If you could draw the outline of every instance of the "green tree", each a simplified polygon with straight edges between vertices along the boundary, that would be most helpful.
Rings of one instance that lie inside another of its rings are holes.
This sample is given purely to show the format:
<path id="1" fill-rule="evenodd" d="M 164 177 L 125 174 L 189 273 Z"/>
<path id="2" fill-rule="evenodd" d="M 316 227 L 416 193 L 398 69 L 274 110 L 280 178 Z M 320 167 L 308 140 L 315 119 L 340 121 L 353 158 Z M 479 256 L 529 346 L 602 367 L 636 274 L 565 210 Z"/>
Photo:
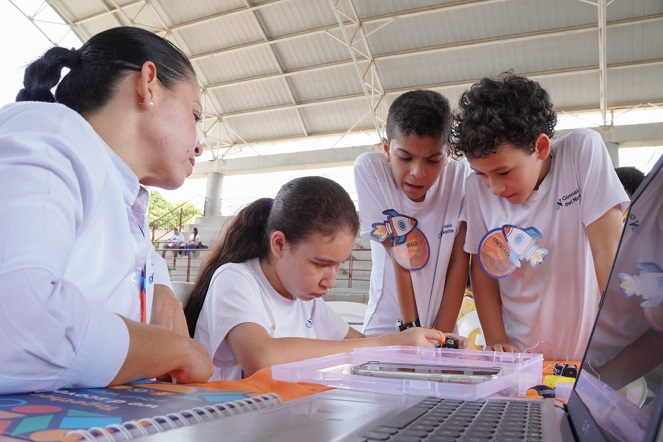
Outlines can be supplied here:
<path id="1" fill-rule="evenodd" d="M 164 199 L 162 195 L 157 190 L 150 192 L 150 203 L 148 209 L 148 221 L 150 228 L 165 230 L 170 230 L 180 227 L 180 212 L 181 214 L 181 224 L 184 225 L 190 221 L 194 216 L 202 214 L 202 211 L 198 209 L 190 203 L 184 203 L 180 202 L 173 204 Z"/>

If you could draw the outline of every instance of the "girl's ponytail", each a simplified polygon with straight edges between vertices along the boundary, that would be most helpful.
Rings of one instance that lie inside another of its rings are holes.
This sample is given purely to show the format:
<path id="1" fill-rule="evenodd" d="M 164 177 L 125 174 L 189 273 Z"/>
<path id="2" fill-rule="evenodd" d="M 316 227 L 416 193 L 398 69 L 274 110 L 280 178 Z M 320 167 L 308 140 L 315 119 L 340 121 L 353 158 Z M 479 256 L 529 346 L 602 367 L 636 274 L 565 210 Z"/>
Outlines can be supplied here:
<path id="1" fill-rule="evenodd" d="M 211 280 L 216 270 L 226 263 L 240 263 L 255 258 L 264 258 L 268 252 L 267 224 L 273 200 L 269 198 L 261 198 L 248 205 L 235 216 L 227 227 L 223 229 L 219 239 L 201 266 L 201 271 L 198 276 L 189 301 L 185 307 L 185 314 L 190 335 L 194 336 L 197 321 L 203 306 Z"/>

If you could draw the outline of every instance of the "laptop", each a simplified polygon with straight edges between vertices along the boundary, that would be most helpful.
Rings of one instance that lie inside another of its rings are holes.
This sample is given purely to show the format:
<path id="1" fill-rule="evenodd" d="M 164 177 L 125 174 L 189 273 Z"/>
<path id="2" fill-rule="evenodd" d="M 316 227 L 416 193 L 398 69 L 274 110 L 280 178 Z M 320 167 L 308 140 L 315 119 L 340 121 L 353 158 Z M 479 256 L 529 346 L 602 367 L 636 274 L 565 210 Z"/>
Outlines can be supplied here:
<path id="1" fill-rule="evenodd" d="M 488 398 L 482 401 L 454 401 L 411 395 L 397 395 L 341 389 L 335 389 L 286 403 L 276 408 L 198 424 L 146 437 L 146 441 L 214 440 L 235 441 L 273 440 L 344 441 L 388 440 L 395 435 L 402 440 L 448 440 L 657 441 L 663 440 L 663 155 L 633 196 L 607 286 L 603 295 L 591 337 L 566 406 L 553 399 L 535 400 L 511 398 Z M 502 423 L 508 419 L 500 416 L 507 411 L 518 412 L 505 430 L 478 424 L 468 411 L 488 414 Z M 465 417 L 466 425 L 450 424 L 449 415 Z M 525 416 L 534 429 L 520 430 L 526 425 Z M 444 413 L 432 413 L 440 408 L 446 409 Z"/>

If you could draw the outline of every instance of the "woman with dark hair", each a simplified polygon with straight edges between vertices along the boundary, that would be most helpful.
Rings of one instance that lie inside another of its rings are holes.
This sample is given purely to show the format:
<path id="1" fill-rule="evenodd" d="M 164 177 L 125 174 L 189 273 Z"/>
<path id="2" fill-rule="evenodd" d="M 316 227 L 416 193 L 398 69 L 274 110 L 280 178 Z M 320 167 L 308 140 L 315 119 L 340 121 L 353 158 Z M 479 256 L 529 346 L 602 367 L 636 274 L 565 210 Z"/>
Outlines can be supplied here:
<path id="1" fill-rule="evenodd" d="M 321 177 L 305 177 L 292 180 L 281 187 L 274 199 L 264 198 L 257 200 L 239 212 L 228 227 L 204 264 L 185 310 L 191 335 L 207 346 L 215 364 L 213 379 L 238 379 L 244 374 L 249 375 L 262 368 L 276 364 L 349 351 L 356 347 L 388 345 L 408 345 L 433 346 L 432 341 L 443 341 L 444 335 L 436 330 L 424 328 L 413 328 L 397 334 L 367 337 L 351 327 L 321 299 L 335 284 L 340 265 L 351 253 L 360 223 L 354 204 L 345 190 L 334 181 Z"/>
<path id="2" fill-rule="evenodd" d="M 189 236 L 189 240 L 185 247 L 184 256 L 188 256 L 190 248 L 191 249 L 197 249 L 201 247 L 202 245 L 198 231 L 197 227 L 193 227 L 192 232 Z"/>
<path id="3" fill-rule="evenodd" d="M 145 185 L 176 189 L 192 171 L 196 156 L 202 154 L 195 126 L 201 115 L 200 93 L 194 70 L 185 55 L 167 40 L 139 28 L 119 27 L 96 34 L 79 49 L 52 48 L 26 68 L 23 89 L 17 94 L 17 103 L 0 108 L 0 185 L 3 189 L 0 218 L 19 233 L 0 243 L 2 307 L 0 311 L 0 394 L 74 387 L 99 387 L 170 374 L 179 382 L 205 382 L 213 370 L 205 348 L 189 338 L 181 305 L 173 296 L 165 263 L 156 253 L 149 240 L 146 216 L 149 198 Z M 63 67 L 70 71 L 60 79 Z"/>

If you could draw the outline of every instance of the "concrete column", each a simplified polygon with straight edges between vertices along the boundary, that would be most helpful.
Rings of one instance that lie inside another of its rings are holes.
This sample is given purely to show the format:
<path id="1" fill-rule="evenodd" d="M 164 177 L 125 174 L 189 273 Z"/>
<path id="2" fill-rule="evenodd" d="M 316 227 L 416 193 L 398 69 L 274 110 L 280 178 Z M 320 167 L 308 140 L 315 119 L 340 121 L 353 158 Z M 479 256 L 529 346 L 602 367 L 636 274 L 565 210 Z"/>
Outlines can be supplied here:
<path id="1" fill-rule="evenodd" d="M 619 143 L 611 142 L 606 142 L 606 147 L 614 168 L 619 167 L 619 153 L 618 155 L 619 147 Z"/>
<path id="2" fill-rule="evenodd" d="M 221 205 L 221 195 L 223 179 L 223 174 L 216 172 L 210 172 L 207 176 L 206 191 L 205 216 L 216 216 L 220 215 Z"/>

